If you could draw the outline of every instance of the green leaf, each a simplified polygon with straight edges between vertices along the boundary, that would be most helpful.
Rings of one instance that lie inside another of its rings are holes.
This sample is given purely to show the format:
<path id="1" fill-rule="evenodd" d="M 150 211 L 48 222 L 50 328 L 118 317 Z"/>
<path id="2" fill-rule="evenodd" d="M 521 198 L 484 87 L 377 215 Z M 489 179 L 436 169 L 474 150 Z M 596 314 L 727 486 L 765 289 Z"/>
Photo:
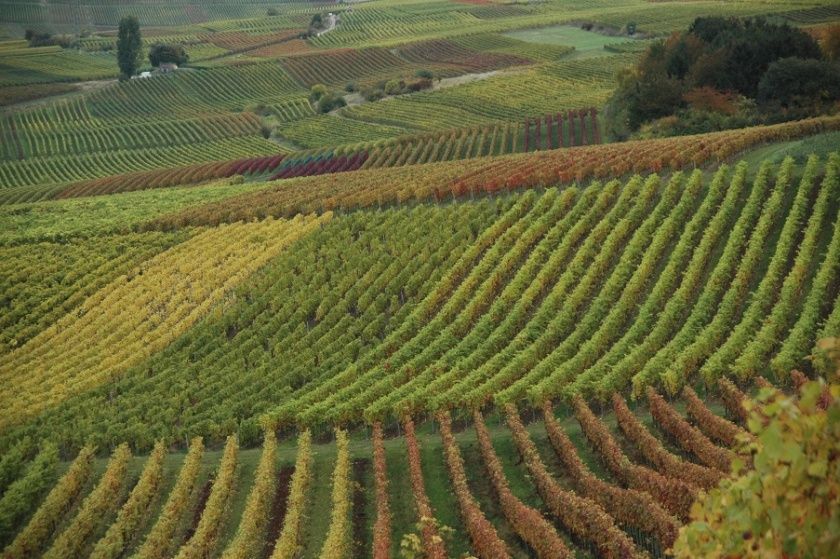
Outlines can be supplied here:
<path id="1" fill-rule="evenodd" d="M 814 477 L 823 478 L 827 475 L 827 469 L 828 465 L 826 460 L 818 460 L 810 464 L 807 469 L 808 474 Z"/>

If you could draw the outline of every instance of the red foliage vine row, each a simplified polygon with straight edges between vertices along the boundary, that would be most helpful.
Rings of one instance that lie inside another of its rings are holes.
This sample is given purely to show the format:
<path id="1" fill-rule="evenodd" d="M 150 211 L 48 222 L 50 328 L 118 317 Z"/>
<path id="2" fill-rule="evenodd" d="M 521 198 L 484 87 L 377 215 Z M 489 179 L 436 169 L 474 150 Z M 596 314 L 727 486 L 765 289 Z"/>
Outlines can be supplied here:
<path id="1" fill-rule="evenodd" d="M 504 515 L 518 536 L 532 548 L 540 559 L 572 559 L 574 555 L 559 536 L 552 524 L 545 519 L 540 512 L 526 505 L 513 494 L 509 486 L 500 461 L 494 450 L 489 434 L 480 411 L 476 410 L 473 415 L 480 451 L 490 479 Z"/>
<path id="2" fill-rule="evenodd" d="M 440 427 L 444 454 L 446 463 L 463 518 L 474 549 L 478 556 L 487 559 L 508 559 L 510 555 L 505 544 L 500 538 L 493 525 L 489 522 L 471 493 L 467 481 L 463 460 L 451 430 L 451 419 L 448 411 L 442 411 L 435 415 Z"/>
<path id="3" fill-rule="evenodd" d="M 421 523 L 421 534 L 426 559 L 447 559 L 446 551 L 441 537 L 434 522 L 434 514 L 425 489 L 422 473 L 419 444 L 416 437 L 413 420 L 407 416 L 403 421 L 412 489 Z"/>
<path id="4" fill-rule="evenodd" d="M 580 458 L 574 445 L 555 418 L 550 402 L 546 402 L 543 408 L 544 422 L 549 439 L 575 486 L 583 495 L 597 502 L 621 524 L 638 529 L 655 537 L 663 549 L 669 548 L 676 539 L 680 524 L 676 518 L 665 510 L 647 493 L 639 490 L 622 488 L 609 483 L 592 474 Z"/>
<path id="5" fill-rule="evenodd" d="M 724 475 L 719 471 L 686 461 L 668 451 L 658 439 L 650 433 L 646 427 L 639 421 L 629 408 L 623 398 L 616 394 L 613 397 L 613 407 L 619 428 L 627 439 L 631 441 L 641 453 L 646 460 L 665 476 L 683 481 L 691 486 L 707 489 L 717 486 Z"/>
<path id="6" fill-rule="evenodd" d="M 733 447 L 737 444 L 739 436 L 747 436 L 746 432 L 733 423 L 713 413 L 697 395 L 691 387 L 685 386 L 683 390 L 683 398 L 686 404 L 687 414 L 702 432 L 711 438 L 729 447 Z"/>
<path id="7" fill-rule="evenodd" d="M 389 559 L 391 547 L 391 515 L 388 494 L 388 477 L 383 438 L 383 432 L 381 422 L 376 422 L 373 426 L 373 432 L 372 441 L 373 445 L 374 473 L 376 497 L 376 519 L 373 530 L 373 537 L 372 554 L 374 559 Z"/>
<path id="8" fill-rule="evenodd" d="M 609 559 L 618 558 L 643 557 L 628 536 L 616 526 L 613 518 L 592 500 L 562 489 L 545 467 L 533 442 L 530 438 L 514 406 L 509 403 L 506 407 L 506 417 L 516 445 L 543 500 L 551 511 L 566 528 L 577 538 L 593 543 L 596 547 L 600 556 Z"/>
<path id="9" fill-rule="evenodd" d="M 724 405 L 731 416 L 739 423 L 745 423 L 748 415 L 746 410 L 743 406 L 746 396 L 733 382 L 723 377 L 718 380 L 718 385 L 721 391 L 721 395 Z M 763 382 L 769 384 L 763 377 L 759 377 L 755 380 L 759 385 Z"/>
<path id="10" fill-rule="evenodd" d="M 609 470 L 625 485 L 648 493 L 660 503 L 672 514 L 684 521 L 688 519 L 691 506 L 698 492 L 698 488 L 679 479 L 668 477 L 654 470 L 631 462 L 626 456 L 605 425 L 591 411 L 581 397 L 574 399 L 574 412 L 586 438 L 599 454 Z"/>
<path id="11" fill-rule="evenodd" d="M 690 424 L 660 395 L 650 386 L 647 391 L 647 398 L 651 413 L 657 423 L 680 447 L 696 456 L 703 464 L 717 469 L 725 473 L 729 473 L 731 462 L 735 457 L 734 453 L 718 446 L 713 443 L 701 432 Z"/>

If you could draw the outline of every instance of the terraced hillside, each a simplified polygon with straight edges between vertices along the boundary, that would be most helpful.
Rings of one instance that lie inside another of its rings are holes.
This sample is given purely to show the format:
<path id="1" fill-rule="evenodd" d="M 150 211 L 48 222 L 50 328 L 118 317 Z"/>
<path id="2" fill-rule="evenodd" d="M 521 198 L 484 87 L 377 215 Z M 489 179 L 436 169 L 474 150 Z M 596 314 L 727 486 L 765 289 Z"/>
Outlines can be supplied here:
<path id="1" fill-rule="evenodd" d="M 512 405 L 486 418 L 479 410 L 455 421 L 448 412 L 438 412 L 432 424 L 415 425 L 409 417 L 393 424 L 373 423 L 369 436 L 336 429 L 334 443 L 315 442 L 310 429 L 278 438 L 269 430 L 260 449 L 242 450 L 233 436 L 220 447 L 207 447 L 200 436 L 191 440 L 187 454 L 167 454 L 163 445 L 157 444 L 148 458 L 134 457 L 126 445 L 118 446 L 109 459 L 94 460 L 92 446 L 85 446 L 65 471 L 57 467 L 55 447 L 18 444 L 17 460 L 4 460 L 4 469 L 19 468 L 23 479 L 45 480 L 30 493 L 44 498 L 39 508 L 32 502 L 16 513 L 28 521 L 16 536 L 3 531 L 4 557 L 55 556 L 69 549 L 94 557 L 185 557 L 202 556 L 245 557 L 396 556 L 401 545 L 415 537 L 431 555 L 450 556 L 467 552 L 482 557 L 664 557 L 698 492 L 718 484 L 738 454 L 733 437 L 750 437 L 740 421 L 744 394 L 724 379 L 719 386 L 725 398 L 709 409 L 689 387 L 673 405 L 651 390 L 647 407 L 632 410 L 620 395 L 612 398 L 612 411 L 600 418 L 579 398 L 559 418 L 550 404 L 522 413 Z M 9 485 L 6 495 L 17 493 L 20 482 Z M 8 502 L 0 499 L 0 511 L 9 512 Z"/>
<path id="2" fill-rule="evenodd" d="M 144 27 L 143 47 L 160 42 L 182 44 L 190 55 L 190 67 L 169 75 L 117 84 L 113 26 L 134 7 L 129 3 L 90 2 L 72 10 L 66 2 L 1 1 L 0 27 L 11 37 L 23 37 L 23 28 L 82 34 L 72 49 L 55 45 L 31 48 L 21 38 L 5 41 L 0 33 L 0 103 L 10 105 L 0 116 L 0 186 L 15 191 L 46 194 L 73 182 L 148 170 L 313 149 L 320 150 L 429 132 L 450 133 L 453 128 L 499 127 L 603 103 L 615 86 L 615 73 L 636 61 L 648 41 L 623 35 L 608 39 L 588 31 L 606 46 L 593 49 L 587 37 L 578 45 L 555 44 L 549 34 L 546 43 L 507 36 L 508 31 L 540 25 L 592 21 L 613 31 L 633 20 L 646 37 L 668 33 L 711 9 L 711 2 L 687 2 L 665 11 L 641 1 L 572 3 L 566 1 L 529 5 L 477 5 L 449 2 L 385 5 L 380 2 L 335 7 L 331 4 L 282 2 L 282 10 L 261 2 L 143 4 L 134 10 Z M 340 90 L 349 84 L 358 89 L 393 79 L 408 79 L 421 70 L 443 79 L 435 90 L 380 102 L 352 104 L 332 115 L 318 115 L 307 97 L 309 87 L 320 82 Z M 786 13 L 785 3 L 741 2 L 713 6 L 714 13 L 751 14 Z M 299 39 L 312 15 L 336 10 L 341 21 L 333 31 L 305 40 Z M 829 7 L 809 15 L 815 23 L 835 18 Z M 792 22 L 807 16 L 798 13 L 789 16 Z M 569 35 L 561 25 L 558 37 Z"/>
<path id="3" fill-rule="evenodd" d="M 777 375 L 804 365 L 817 337 L 833 334 L 832 308 L 837 296 L 840 237 L 838 155 L 799 163 L 723 166 L 709 176 L 698 170 L 596 182 L 584 187 L 540 188 L 458 201 L 342 212 L 329 219 L 298 226 L 286 241 L 283 220 L 214 225 L 221 221 L 312 211 L 268 201 L 262 190 L 187 213 L 145 222 L 145 230 L 184 228 L 153 256 L 65 305 L 66 315 L 50 324 L 34 316 L 25 336 L 0 357 L 0 372 L 19 389 L 6 395 L 3 439 L 7 444 L 23 435 L 55 437 L 73 449 L 92 439 L 108 447 L 125 440 L 145 449 L 161 436 L 221 438 L 225 433 L 254 431 L 261 416 L 276 426 L 356 424 L 421 413 L 578 396 L 605 402 L 617 390 L 641 396 L 649 385 L 674 393 L 697 381 L 712 386 L 725 374 L 746 381 L 771 369 Z M 59 217 L 73 201 L 35 204 L 29 210 L 49 212 L 54 242 L 79 243 L 79 251 L 28 264 L 33 273 L 84 255 L 85 235 L 119 232 L 147 192 L 108 197 L 126 204 L 90 233 Z M 33 214 L 15 215 L 16 229 L 38 226 Z M 28 242 L 10 231 L 7 242 Z M 138 224 L 155 216 L 140 213 Z M 33 241 L 45 239 L 33 229 Z"/>
<path id="4" fill-rule="evenodd" d="M 0 0 L 0 554 L 2 558 L 270 559 L 626 558 L 705 557 L 721 533 L 754 550 L 785 549 L 786 557 L 809 558 L 797 538 L 837 516 L 837 425 L 840 324 L 840 118 L 825 89 L 816 108 L 737 96 L 731 90 L 689 86 L 681 70 L 715 73 L 728 49 L 695 56 L 701 39 L 677 35 L 699 16 L 762 16 L 803 29 L 790 35 L 826 55 L 802 64 L 834 71 L 831 37 L 840 36 L 840 12 L 830 0 L 683 1 L 604 0 L 501 3 L 494 0 L 218 1 Z M 616 98 L 628 91 L 653 104 L 667 96 L 676 108 L 623 135 Z M 140 61 L 118 81 L 116 23 L 127 14 L 139 16 Z M 156 44 L 183 48 L 190 57 L 167 71 L 151 70 L 146 54 Z M 652 71 L 651 60 L 679 44 L 686 48 Z M 726 504 L 749 496 L 749 516 Z M 840 539 L 833 527 L 812 548 Z M 647 91 L 647 71 L 665 77 Z M 818 516 L 793 519 L 810 505 Z"/>

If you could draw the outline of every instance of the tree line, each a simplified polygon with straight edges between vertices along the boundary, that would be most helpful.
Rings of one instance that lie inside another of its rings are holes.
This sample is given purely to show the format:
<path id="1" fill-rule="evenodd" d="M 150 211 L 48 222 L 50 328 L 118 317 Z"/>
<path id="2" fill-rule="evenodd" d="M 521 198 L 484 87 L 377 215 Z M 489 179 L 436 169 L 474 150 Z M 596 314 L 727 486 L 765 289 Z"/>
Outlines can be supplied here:
<path id="1" fill-rule="evenodd" d="M 650 46 L 638 65 L 620 74 L 618 87 L 606 106 L 607 128 L 612 137 L 623 140 L 633 135 L 664 136 L 705 132 L 801 118 L 833 111 L 840 96 L 840 26 L 828 28 L 820 33 L 810 32 L 784 24 L 773 23 L 763 18 L 735 18 L 707 17 L 696 19 L 686 31 L 677 33 Z"/>

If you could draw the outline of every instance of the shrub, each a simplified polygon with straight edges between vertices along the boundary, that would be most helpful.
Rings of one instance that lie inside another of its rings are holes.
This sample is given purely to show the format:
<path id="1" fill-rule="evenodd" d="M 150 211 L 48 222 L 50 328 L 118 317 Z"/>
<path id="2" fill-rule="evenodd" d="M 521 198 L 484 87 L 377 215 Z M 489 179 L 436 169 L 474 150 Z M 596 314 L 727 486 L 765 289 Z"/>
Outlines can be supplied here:
<path id="1" fill-rule="evenodd" d="M 395 79 L 391 79 L 385 83 L 384 89 L 385 95 L 397 95 L 401 93 L 405 86 L 405 82 L 400 80 Z"/>
<path id="2" fill-rule="evenodd" d="M 182 65 L 188 62 L 189 57 L 182 45 L 176 44 L 170 44 L 156 43 L 151 46 L 148 57 L 150 62 L 153 67 L 157 67 L 163 63 L 173 63 L 178 65 Z"/>
<path id="3" fill-rule="evenodd" d="M 430 89 L 433 85 L 432 80 L 427 78 L 423 78 L 410 83 L 405 87 L 406 92 L 414 92 L 421 91 L 426 89 Z"/>
<path id="4" fill-rule="evenodd" d="M 698 557 L 790 557 L 811 558 L 835 556 L 840 539 L 836 526 L 840 519 L 840 431 L 840 385 L 831 384 L 826 400 L 826 383 L 821 380 L 805 383 L 798 399 L 771 388 L 762 388 L 756 400 L 745 402 L 749 412 L 748 426 L 755 439 L 747 447 L 753 457 L 754 469 L 739 459 L 733 462 L 732 473 L 740 476 L 724 480 L 719 487 L 702 496 L 692 509 L 692 523 L 683 528 L 673 550 L 677 558 Z"/>
<path id="5" fill-rule="evenodd" d="M 840 99 L 840 68 L 829 62 L 811 59 L 807 60 L 791 57 L 778 60 L 771 64 L 759 82 L 757 100 L 764 104 L 775 104 L 787 109 L 804 109 L 821 110 L 825 105 L 829 105 Z"/>
<path id="6" fill-rule="evenodd" d="M 310 99 L 314 102 L 318 101 L 329 92 L 326 86 L 322 84 L 314 84 L 310 89 Z"/>
<path id="7" fill-rule="evenodd" d="M 374 88 L 375 89 L 370 89 L 362 92 L 362 96 L 366 99 L 364 100 L 371 102 L 380 100 L 386 95 L 382 89 Z"/>
<path id="8" fill-rule="evenodd" d="M 346 102 L 343 97 L 332 92 L 330 92 L 321 97 L 318 103 L 318 110 L 322 113 L 327 113 L 335 109 L 346 106 Z"/>

